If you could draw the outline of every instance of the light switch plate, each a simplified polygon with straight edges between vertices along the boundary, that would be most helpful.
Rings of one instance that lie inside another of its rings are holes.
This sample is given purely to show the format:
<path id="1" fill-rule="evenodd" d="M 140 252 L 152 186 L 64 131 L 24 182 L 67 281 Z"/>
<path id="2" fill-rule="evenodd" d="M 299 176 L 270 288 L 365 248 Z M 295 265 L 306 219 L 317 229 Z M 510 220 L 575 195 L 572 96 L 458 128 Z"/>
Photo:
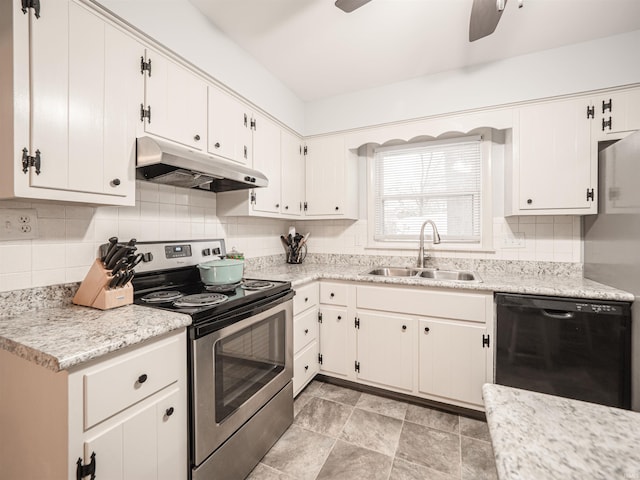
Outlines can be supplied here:
<path id="1" fill-rule="evenodd" d="M 37 211 L 34 209 L 0 209 L 0 241 L 5 240 L 23 240 L 34 239 L 38 237 L 38 230 Z"/>
<path id="2" fill-rule="evenodd" d="M 516 232 L 511 234 L 505 234 L 503 238 L 503 242 L 502 247 L 505 248 L 525 248 L 525 236 L 524 232 Z"/>

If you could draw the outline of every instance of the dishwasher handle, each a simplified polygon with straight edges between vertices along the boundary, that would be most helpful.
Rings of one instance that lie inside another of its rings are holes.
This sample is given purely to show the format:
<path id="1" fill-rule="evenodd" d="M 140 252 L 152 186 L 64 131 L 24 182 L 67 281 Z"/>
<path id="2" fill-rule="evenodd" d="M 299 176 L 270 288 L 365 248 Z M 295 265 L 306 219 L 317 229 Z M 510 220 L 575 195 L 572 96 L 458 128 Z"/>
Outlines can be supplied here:
<path id="1" fill-rule="evenodd" d="M 558 319 L 569 319 L 574 318 L 574 312 L 558 310 L 541 309 L 542 314 L 547 318 Z"/>

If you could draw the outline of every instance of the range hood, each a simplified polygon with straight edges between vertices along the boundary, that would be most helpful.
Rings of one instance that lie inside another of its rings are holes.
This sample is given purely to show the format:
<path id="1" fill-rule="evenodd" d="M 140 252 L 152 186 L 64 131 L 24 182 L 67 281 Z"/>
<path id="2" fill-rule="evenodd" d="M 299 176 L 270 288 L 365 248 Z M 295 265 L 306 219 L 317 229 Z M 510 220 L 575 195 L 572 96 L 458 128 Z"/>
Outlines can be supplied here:
<path id="1" fill-rule="evenodd" d="M 158 139 L 144 136 L 137 139 L 137 165 L 136 178 L 179 187 L 196 188 L 218 192 L 264 187 L 268 186 L 268 180 L 263 173 L 231 162 Z"/>

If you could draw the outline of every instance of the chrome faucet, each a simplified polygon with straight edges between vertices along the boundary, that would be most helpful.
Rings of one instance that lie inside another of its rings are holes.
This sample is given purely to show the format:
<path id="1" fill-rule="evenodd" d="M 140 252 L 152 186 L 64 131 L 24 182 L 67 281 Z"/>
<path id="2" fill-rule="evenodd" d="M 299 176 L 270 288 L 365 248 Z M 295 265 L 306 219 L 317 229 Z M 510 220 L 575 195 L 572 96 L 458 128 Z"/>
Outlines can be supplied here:
<path id="1" fill-rule="evenodd" d="M 422 268 L 424 267 L 424 232 L 426 224 L 430 224 L 433 230 L 433 245 L 441 243 L 441 239 L 436 226 L 432 220 L 428 219 L 429 220 L 424 221 L 421 227 L 420 234 L 419 252 L 418 253 L 417 267 Z"/>

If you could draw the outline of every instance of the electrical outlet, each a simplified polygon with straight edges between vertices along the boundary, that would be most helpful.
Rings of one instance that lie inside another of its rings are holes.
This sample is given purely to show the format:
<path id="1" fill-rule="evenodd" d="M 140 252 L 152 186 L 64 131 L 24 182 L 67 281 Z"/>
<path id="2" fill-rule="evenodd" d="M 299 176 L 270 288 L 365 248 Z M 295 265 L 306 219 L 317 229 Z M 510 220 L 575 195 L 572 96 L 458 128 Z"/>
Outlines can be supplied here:
<path id="1" fill-rule="evenodd" d="M 37 213 L 35 209 L 0 209 L 0 241 L 5 240 L 23 240 L 34 239 L 38 237 L 38 230 Z"/>
<path id="2" fill-rule="evenodd" d="M 503 241 L 502 248 L 525 248 L 525 236 L 524 232 L 516 232 L 512 234 L 505 234 L 503 237 Z"/>

